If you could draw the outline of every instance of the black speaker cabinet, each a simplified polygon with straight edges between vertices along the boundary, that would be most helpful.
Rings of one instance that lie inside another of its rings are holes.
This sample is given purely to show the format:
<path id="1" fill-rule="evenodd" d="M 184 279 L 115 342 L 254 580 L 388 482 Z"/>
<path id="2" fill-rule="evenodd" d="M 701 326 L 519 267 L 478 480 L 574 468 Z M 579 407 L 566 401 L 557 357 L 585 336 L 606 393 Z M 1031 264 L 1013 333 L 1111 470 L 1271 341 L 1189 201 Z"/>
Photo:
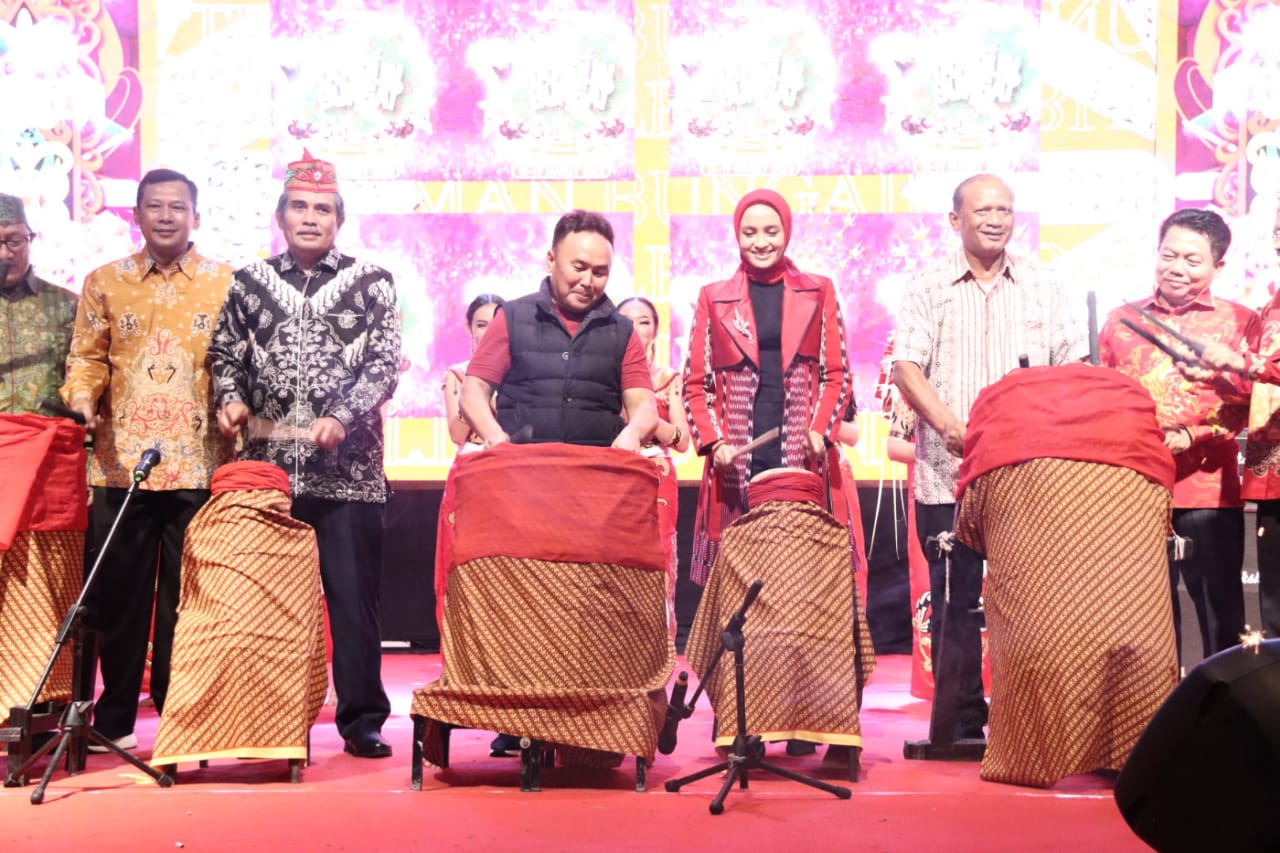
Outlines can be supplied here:
<path id="1" fill-rule="evenodd" d="M 1235 647 L 1208 658 L 1191 671 L 1160 708 L 1140 738 L 1116 782 L 1114 797 L 1126 821 L 1140 838 L 1161 853 L 1177 851 L 1280 851 L 1280 640 L 1268 640 L 1255 648 Z"/>

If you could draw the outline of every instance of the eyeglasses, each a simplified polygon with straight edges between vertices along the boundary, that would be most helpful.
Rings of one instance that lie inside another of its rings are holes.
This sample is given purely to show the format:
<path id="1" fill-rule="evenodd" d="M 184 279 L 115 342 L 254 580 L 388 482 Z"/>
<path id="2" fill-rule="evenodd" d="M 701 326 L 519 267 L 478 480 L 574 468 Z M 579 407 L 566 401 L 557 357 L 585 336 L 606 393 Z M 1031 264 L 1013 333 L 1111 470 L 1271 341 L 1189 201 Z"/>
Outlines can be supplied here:
<path id="1" fill-rule="evenodd" d="M 35 237 L 36 233 L 30 233 L 23 236 L 11 236 L 0 240 L 0 245 L 8 248 L 11 252 L 16 253 L 20 251 L 28 245 Z"/>

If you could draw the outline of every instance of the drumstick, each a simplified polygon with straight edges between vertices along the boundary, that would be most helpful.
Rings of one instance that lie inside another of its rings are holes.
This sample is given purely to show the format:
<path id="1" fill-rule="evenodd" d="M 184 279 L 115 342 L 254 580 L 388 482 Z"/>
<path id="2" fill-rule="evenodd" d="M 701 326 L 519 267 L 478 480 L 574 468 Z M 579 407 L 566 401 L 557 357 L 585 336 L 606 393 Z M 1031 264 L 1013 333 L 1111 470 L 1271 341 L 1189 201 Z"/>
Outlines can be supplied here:
<path id="1" fill-rule="evenodd" d="M 735 453 L 732 458 L 736 459 L 778 439 L 780 435 L 780 427 L 774 427 L 754 439 L 749 443 L 738 449 Z"/>
<path id="2" fill-rule="evenodd" d="M 1186 361 L 1187 357 L 1186 353 L 1178 351 L 1148 331 L 1138 325 L 1127 318 L 1120 318 L 1120 322 L 1125 325 L 1138 335 L 1167 354 L 1176 361 Z"/>
<path id="3" fill-rule="evenodd" d="M 278 422 L 257 416 L 251 416 L 245 426 L 244 436 L 247 441 L 310 441 L 310 428 L 298 427 L 291 424 Z"/>
<path id="4" fill-rule="evenodd" d="M 1149 312 L 1137 305 L 1126 301 L 1125 305 L 1137 312 L 1144 318 L 1173 337 L 1193 352 L 1198 357 L 1203 355 L 1204 346 L 1189 339 L 1177 329 L 1161 321 Z"/>
<path id="5" fill-rule="evenodd" d="M 86 419 L 81 413 L 70 408 L 64 405 L 60 402 L 47 397 L 40 399 L 39 406 L 46 411 L 55 416 L 66 418 L 71 420 L 75 423 L 82 426 L 86 426 Z"/>

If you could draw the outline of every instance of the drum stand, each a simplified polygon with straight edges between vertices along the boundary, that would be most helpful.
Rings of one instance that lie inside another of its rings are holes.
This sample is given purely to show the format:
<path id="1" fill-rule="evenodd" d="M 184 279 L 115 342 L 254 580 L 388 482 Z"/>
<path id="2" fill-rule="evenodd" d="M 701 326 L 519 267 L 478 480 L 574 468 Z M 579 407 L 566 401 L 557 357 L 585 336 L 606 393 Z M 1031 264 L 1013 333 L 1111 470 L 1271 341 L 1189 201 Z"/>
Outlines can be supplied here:
<path id="1" fill-rule="evenodd" d="M 960 660 L 954 650 L 965 632 L 978 633 L 981 626 L 979 621 L 981 610 L 973 611 L 953 599 L 949 593 L 950 581 L 950 557 L 945 553 L 940 553 L 948 562 L 948 594 L 943 609 L 940 637 L 935 638 L 934 697 L 931 711 L 929 737 L 923 740 L 905 742 L 903 752 L 905 759 L 924 760 L 981 761 L 985 752 L 986 739 L 956 739 L 955 734 L 961 679 L 965 676 L 960 667 Z M 937 537 L 931 537 L 925 545 L 934 553 L 951 550 L 949 544 L 944 545 Z"/>
<path id="2" fill-rule="evenodd" d="M 724 802 L 736 781 L 742 789 L 748 789 L 748 770 L 760 769 L 830 793 L 841 799 L 850 799 L 852 791 L 848 788 L 834 785 L 792 771 L 763 760 L 764 747 L 760 735 L 747 735 L 745 689 L 743 655 L 745 640 L 742 630 L 747 609 L 751 606 L 763 585 L 763 580 L 756 580 L 748 590 L 741 607 L 730 619 L 722 635 L 722 642 L 694 696 L 680 713 L 684 718 L 691 714 L 698 697 L 714 674 L 724 651 L 732 651 L 734 658 L 737 732 L 727 760 L 684 777 L 667 781 L 664 788 L 669 792 L 676 792 L 686 784 L 726 770 L 727 775 L 718 793 L 708 808 L 711 814 L 718 815 L 724 811 Z"/>
<path id="3" fill-rule="evenodd" d="M 141 465 L 134 470 L 133 479 L 76 601 L 72 604 L 63 620 L 43 672 L 27 705 L 12 709 L 11 717 L 22 725 L 29 720 L 63 647 L 72 639 L 76 659 L 74 678 L 81 681 L 58 724 L 58 732 L 17 767 L 9 767 L 4 782 L 5 787 L 19 787 L 25 784 L 27 770 L 51 751 L 52 756 L 39 783 L 30 797 L 31 804 L 38 805 L 43 802 L 45 791 L 57 766 L 66 753 L 69 773 L 73 774 L 84 769 L 84 752 L 87 741 L 98 745 L 113 753 L 154 779 L 162 787 L 171 787 L 174 779 L 145 764 L 90 726 L 94 701 L 82 699 L 84 695 L 92 696 L 92 685 L 83 683 L 87 678 L 80 663 L 85 644 L 84 603 L 123 515 L 138 486 L 150 473 L 150 465 Z M 158 452 L 152 465 L 160 460 Z"/>

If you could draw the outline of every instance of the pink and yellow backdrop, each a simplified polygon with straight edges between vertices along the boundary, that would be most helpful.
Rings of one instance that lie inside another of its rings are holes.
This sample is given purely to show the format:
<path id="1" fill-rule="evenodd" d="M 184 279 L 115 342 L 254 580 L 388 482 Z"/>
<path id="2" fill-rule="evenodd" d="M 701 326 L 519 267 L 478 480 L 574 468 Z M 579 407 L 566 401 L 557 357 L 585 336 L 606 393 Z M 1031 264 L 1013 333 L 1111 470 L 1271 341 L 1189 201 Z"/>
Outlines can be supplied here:
<path id="1" fill-rule="evenodd" d="M 1151 287 L 1155 225 L 1174 206 L 1210 205 L 1227 215 L 1236 233 L 1221 290 L 1255 307 L 1267 299 L 1276 282 L 1270 236 L 1280 179 L 1280 3 L 1250 0 L 1025 0 L 1021 2 L 828 0 L 166 0 L 0 0 L 0 191 L 23 195 L 39 239 L 32 253 L 41 275 L 77 287 L 88 269 L 130 250 L 138 238 L 129 216 L 139 174 L 158 165 L 184 170 L 200 184 L 200 250 L 238 264 L 280 248 L 270 217 L 285 164 L 305 147 L 337 164 L 349 213 L 339 246 L 383 264 L 396 275 L 404 315 L 405 369 L 388 419 L 388 470 L 395 479 L 442 480 L 451 457 L 438 393 L 443 369 L 468 356 L 463 306 L 480 291 L 516 296 L 537 285 L 552 223 L 571 206 L 603 210 L 616 222 L 618 241 L 611 296 L 647 295 L 662 312 L 659 360 L 680 365 L 696 288 L 730 273 L 737 259 L 728 216 L 741 193 L 761 185 L 783 191 L 797 212 L 791 253 L 802 267 L 833 277 L 841 293 L 865 437 L 849 456 L 862 479 L 897 478 L 901 472 L 886 460 L 874 384 L 902 286 L 914 269 L 957 245 L 945 220 L 954 183 L 977 170 L 997 171 L 1014 185 L 1019 210 L 1018 247 L 1058 266 L 1080 297 L 1094 289 L 1104 310 Z M 685 458 L 681 474 L 696 477 L 697 461 Z"/>

